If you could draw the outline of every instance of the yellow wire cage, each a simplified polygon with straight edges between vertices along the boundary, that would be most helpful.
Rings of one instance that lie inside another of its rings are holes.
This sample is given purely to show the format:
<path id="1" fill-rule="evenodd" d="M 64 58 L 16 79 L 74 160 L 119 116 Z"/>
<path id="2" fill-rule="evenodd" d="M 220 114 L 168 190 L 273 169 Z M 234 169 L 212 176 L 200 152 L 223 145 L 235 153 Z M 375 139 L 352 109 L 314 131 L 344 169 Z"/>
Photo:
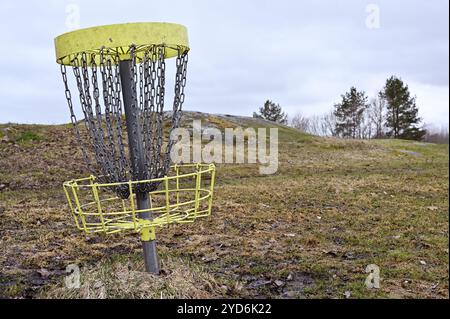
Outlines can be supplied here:
<path id="1" fill-rule="evenodd" d="M 198 218 L 210 216 L 212 207 L 215 173 L 215 164 L 186 164 L 172 166 L 169 174 L 162 178 L 138 181 L 130 181 L 122 183 L 97 183 L 95 176 L 69 181 L 63 184 L 68 203 L 76 225 L 78 229 L 87 233 L 116 233 L 126 231 L 140 232 L 143 240 L 154 239 L 155 228 L 175 223 L 192 223 Z M 136 197 L 132 190 L 139 184 L 144 184 L 150 182 L 161 182 L 160 187 L 156 190 L 149 193 L 149 210 L 137 210 Z M 131 194 L 127 200 L 117 197 L 111 189 L 125 184 L 129 189 Z M 139 218 L 140 213 L 151 212 L 152 220 Z"/>

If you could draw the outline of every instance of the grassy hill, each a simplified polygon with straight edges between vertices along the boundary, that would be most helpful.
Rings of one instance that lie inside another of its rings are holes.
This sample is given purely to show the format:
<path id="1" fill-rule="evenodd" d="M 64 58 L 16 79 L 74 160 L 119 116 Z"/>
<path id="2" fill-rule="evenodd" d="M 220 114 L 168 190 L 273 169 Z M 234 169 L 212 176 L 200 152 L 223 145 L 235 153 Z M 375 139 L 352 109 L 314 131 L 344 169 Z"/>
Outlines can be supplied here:
<path id="1" fill-rule="evenodd" d="M 213 216 L 190 225 L 175 225 L 158 232 L 159 251 L 163 265 L 163 275 L 156 277 L 143 273 L 139 238 L 135 234 L 86 237 L 74 228 L 61 185 L 64 181 L 88 175 L 83 169 L 82 158 L 69 125 L 50 126 L 5 124 L 0 126 L 0 274 L 0 297 L 151 297 L 156 298 L 191 297 L 354 298 L 448 298 L 449 241 L 448 180 L 449 169 L 448 146 L 397 140 L 352 141 L 310 136 L 288 127 L 279 126 L 279 171 L 273 175 L 260 175 L 256 164 L 218 165 Z M 221 128 L 237 126 L 268 127 L 271 123 L 250 118 L 196 113 L 186 113 L 185 126 L 193 118 L 200 118 L 211 125 Z M 66 265 L 76 263 L 82 268 L 81 289 L 66 290 L 63 283 Z M 380 266 L 381 289 L 368 290 L 364 283 L 366 276 L 365 269 L 370 263 Z"/>

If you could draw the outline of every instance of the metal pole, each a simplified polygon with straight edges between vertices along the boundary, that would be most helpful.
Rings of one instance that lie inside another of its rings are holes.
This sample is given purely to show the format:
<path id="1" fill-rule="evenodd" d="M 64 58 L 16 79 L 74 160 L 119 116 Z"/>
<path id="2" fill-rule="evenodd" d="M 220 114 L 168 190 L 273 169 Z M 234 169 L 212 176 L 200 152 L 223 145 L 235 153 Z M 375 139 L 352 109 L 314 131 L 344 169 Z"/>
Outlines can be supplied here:
<path id="1" fill-rule="evenodd" d="M 145 178 L 143 174 L 145 166 L 145 161 L 142 142 L 141 132 L 139 128 L 139 110 L 138 106 L 134 104 L 135 110 L 133 110 L 133 85 L 132 80 L 134 76 L 131 72 L 132 62 L 130 59 L 125 61 L 120 61 L 119 66 L 122 88 L 124 109 L 126 120 L 130 155 L 132 168 L 138 167 L 138 178 L 141 180 Z M 142 241 L 145 265 L 146 271 L 155 274 L 159 274 L 159 263 L 156 245 L 156 240 L 150 240 L 148 241 Z M 149 196 L 147 192 L 136 192 L 137 209 L 139 210 L 149 209 Z M 152 217 L 150 212 L 144 212 L 139 214 L 140 218 L 151 220 Z M 139 129 L 133 130 L 133 127 L 137 127 Z"/>

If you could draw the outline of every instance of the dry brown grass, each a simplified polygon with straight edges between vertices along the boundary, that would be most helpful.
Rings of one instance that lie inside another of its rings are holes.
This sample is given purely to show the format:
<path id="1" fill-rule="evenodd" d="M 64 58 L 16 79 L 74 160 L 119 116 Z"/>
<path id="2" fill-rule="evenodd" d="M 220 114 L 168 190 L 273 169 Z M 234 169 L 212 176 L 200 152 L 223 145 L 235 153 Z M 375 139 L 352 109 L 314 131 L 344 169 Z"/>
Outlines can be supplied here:
<path id="1" fill-rule="evenodd" d="M 82 270 L 80 279 L 81 285 L 78 289 L 65 287 L 62 283 L 48 287 L 41 292 L 38 297 L 42 298 L 77 299 L 135 298 L 170 299 L 174 298 L 193 299 L 219 298 L 223 293 L 223 288 L 216 283 L 213 276 L 207 272 L 201 267 L 181 258 L 166 258 L 162 260 L 163 275 L 156 276 L 135 269 L 143 269 L 142 259 L 136 260 L 136 256 L 128 258 L 123 257 L 112 260 L 103 260 L 96 265 Z"/>
<path id="2" fill-rule="evenodd" d="M 344 292 L 350 292 L 352 298 L 449 298 L 448 283 L 449 275 L 448 146 L 392 140 L 378 141 L 347 141 L 312 137 L 280 126 L 280 163 L 278 172 L 270 176 L 261 176 L 256 165 L 219 165 L 213 216 L 190 225 L 177 225 L 157 232 L 159 252 L 165 261 L 167 274 L 156 279 L 142 273 L 140 240 L 133 234 L 109 236 L 83 236 L 73 226 L 61 187 L 62 181 L 87 175 L 79 166 L 82 160 L 69 126 L 32 127 L 16 126 L 17 135 L 30 130 L 41 136 L 40 140 L 0 144 L 0 184 L 8 184 L 0 193 L 0 297 L 150 297 L 155 298 L 186 297 L 237 298 L 260 297 L 285 298 L 344 298 Z M 83 268 L 85 290 L 68 293 L 62 289 L 65 266 L 74 262 Z M 366 265 L 376 263 L 381 269 L 381 289 L 369 290 L 364 285 Z M 134 285 L 121 284 L 120 277 L 123 271 Z"/>

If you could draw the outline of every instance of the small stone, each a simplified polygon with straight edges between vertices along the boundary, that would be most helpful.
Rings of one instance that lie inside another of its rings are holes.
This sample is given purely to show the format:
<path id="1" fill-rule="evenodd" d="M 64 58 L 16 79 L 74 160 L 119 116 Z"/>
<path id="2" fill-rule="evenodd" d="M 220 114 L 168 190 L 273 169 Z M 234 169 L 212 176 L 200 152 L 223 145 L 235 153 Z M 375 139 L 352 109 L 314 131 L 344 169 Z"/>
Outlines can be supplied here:
<path id="1" fill-rule="evenodd" d="M 398 239 L 402 236 L 400 235 L 396 235 L 392 237 L 395 239 Z"/>
<path id="2" fill-rule="evenodd" d="M 293 276 L 292 273 L 289 273 L 286 279 L 288 281 L 292 281 L 293 280 Z"/>
<path id="3" fill-rule="evenodd" d="M 102 281 L 96 281 L 93 286 L 93 288 L 98 289 L 104 286 Z"/>
<path id="4" fill-rule="evenodd" d="M 41 269 L 37 271 L 42 278 L 48 278 L 50 276 L 50 272 L 46 269 L 42 268 Z"/>
<path id="5" fill-rule="evenodd" d="M 276 286 L 280 287 L 284 285 L 284 282 L 280 280 L 275 280 L 274 282 Z"/>
<path id="6" fill-rule="evenodd" d="M 294 291 L 287 291 L 283 293 L 282 296 L 284 298 L 295 298 L 296 296 L 296 292 Z"/>
<path id="7" fill-rule="evenodd" d="M 323 218 L 320 216 L 316 216 L 317 219 L 320 220 Z"/>
<path id="8" fill-rule="evenodd" d="M 331 251 L 322 250 L 322 252 L 333 257 L 337 257 L 338 256 L 338 252 L 330 250 Z"/>
<path id="9" fill-rule="evenodd" d="M 237 291 L 241 291 L 243 288 L 243 284 L 239 282 L 238 281 L 235 285 L 234 289 Z"/>
<path id="10" fill-rule="evenodd" d="M 222 292 L 223 293 L 227 293 L 228 291 L 228 287 L 226 285 L 222 285 L 220 288 L 220 289 Z"/>
<path id="11" fill-rule="evenodd" d="M 351 297 L 351 292 L 349 291 L 345 291 L 344 294 L 345 298 L 348 299 Z"/>
<path id="12" fill-rule="evenodd" d="M 4 136 L 4 137 L 0 139 L 0 142 L 6 143 L 10 143 L 11 141 L 8 136 Z"/>
<path id="13" fill-rule="evenodd" d="M 264 280 L 260 279 L 262 280 L 257 280 L 253 282 L 248 285 L 249 288 L 254 289 L 259 288 L 259 287 L 267 285 L 271 283 L 272 282 L 268 280 Z"/>
<path id="14" fill-rule="evenodd" d="M 427 263 L 423 260 L 421 260 L 420 263 L 422 265 L 427 265 Z"/>
<path id="15" fill-rule="evenodd" d="M 344 259 L 345 258 L 349 260 L 352 260 L 356 258 L 355 253 L 350 251 L 348 253 L 347 251 L 344 255 Z"/>

